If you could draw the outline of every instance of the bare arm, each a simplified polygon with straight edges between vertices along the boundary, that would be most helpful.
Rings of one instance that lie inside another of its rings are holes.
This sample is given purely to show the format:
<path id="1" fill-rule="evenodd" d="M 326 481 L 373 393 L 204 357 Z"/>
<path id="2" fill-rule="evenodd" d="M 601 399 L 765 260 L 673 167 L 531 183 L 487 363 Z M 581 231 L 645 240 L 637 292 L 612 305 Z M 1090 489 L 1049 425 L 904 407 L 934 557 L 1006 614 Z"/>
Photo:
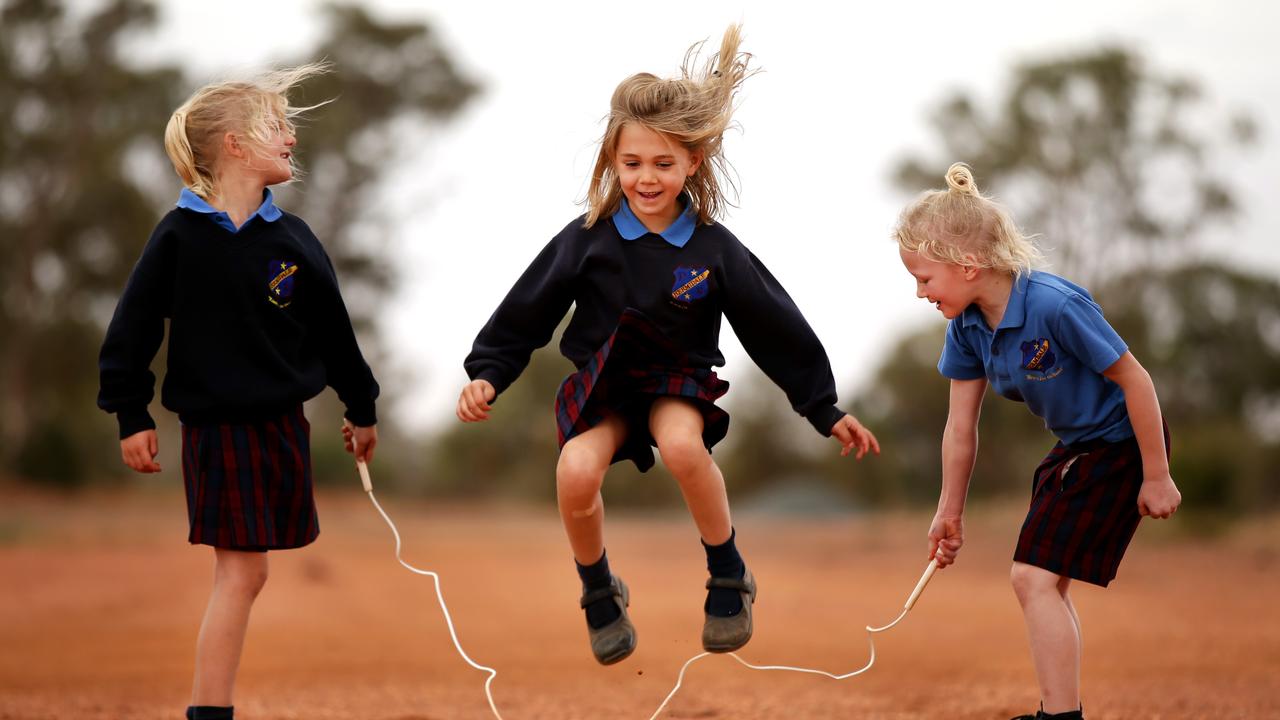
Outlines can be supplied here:
<path id="1" fill-rule="evenodd" d="M 953 562 L 963 542 L 963 528 L 962 517 L 978 445 L 978 424 L 982 399 L 987 386 L 985 377 L 971 380 L 952 380 L 950 388 L 949 413 L 942 443 L 942 485 L 937 512 L 929 531 L 929 557 L 939 559 L 939 567 L 945 567 Z"/>
<path id="2" fill-rule="evenodd" d="M 1166 519 L 1175 512 L 1182 498 L 1171 477 L 1164 440 L 1162 416 L 1154 385 L 1148 373 L 1129 351 L 1102 373 L 1109 379 L 1121 387 L 1142 459 L 1144 479 L 1138 500 L 1140 514 Z"/>

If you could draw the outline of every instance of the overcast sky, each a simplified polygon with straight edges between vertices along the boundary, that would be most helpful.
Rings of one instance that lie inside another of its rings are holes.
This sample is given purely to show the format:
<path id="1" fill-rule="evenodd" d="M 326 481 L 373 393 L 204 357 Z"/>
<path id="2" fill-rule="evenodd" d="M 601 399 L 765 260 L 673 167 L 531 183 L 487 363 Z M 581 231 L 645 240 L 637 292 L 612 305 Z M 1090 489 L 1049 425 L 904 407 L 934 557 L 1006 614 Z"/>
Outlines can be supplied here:
<path id="1" fill-rule="evenodd" d="M 994 103 L 1015 63 L 1118 43 L 1135 50 L 1159 73 L 1188 75 L 1203 82 L 1211 121 L 1245 110 L 1259 121 L 1262 143 L 1248 152 L 1221 155 L 1218 170 L 1233 183 L 1245 212 L 1237 223 L 1214 234 L 1226 255 L 1265 272 L 1280 273 L 1280 74 L 1279 5 L 1257 2 L 1078 2 L 1074 3 L 988 2 L 840 4 L 797 2 L 501 3 L 371 0 L 369 10 L 386 19 L 427 19 L 443 36 L 462 70 L 482 82 L 483 94 L 460 116 L 425 141 L 411 142 L 377 210 L 396 219 L 395 260 L 407 273 L 381 319 L 396 368 L 412 370 L 408 386 L 383 386 L 398 408 L 393 419 L 416 428 L 450 421 L 471 340 L 511 284 L 546 241 L 578 214 L 611 90 L 635 71 L 672 75 L 689 44 L 709 37 L 714 45 L 729 22 L 744 22 L 748 50 L 765 71 L 747 82 L 725 152 L 739 174 L 741 197 L 723 222 L 763 260 L 788 289 L 825 343 L 844 392 L 865 381 L 899 331 L 938 318 L 934 308 L 917 299 L 888 234 L 906 198 L 888 180 L 895 161 L 908 152 L 937 152 L 925 118 L 940 99 L 960 88 Z M 303 0 L 192 2 L 162 1 L 162 30 L 139 56 L 184 61 L 196 81 L 225 71 L 296 57 L 322 35 L 318 2 Z M 749 362 L 726 327 L 724 376 L 732 381 Z"/>

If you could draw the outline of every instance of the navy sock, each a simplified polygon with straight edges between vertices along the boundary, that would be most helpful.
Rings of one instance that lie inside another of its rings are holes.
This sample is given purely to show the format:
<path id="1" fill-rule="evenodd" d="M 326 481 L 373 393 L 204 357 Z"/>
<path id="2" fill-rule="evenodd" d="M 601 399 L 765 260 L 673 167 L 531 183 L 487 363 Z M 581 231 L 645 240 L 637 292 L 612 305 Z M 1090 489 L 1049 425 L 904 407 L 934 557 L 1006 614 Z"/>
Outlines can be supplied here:
<path id="1" fill-rule="evenodd" d="M 202 706 L 189 706 L 186 711 L 186 716 L 187 720 L 234 720 L 234 707 Z"/>
<path id="2" fill-rule="evenodd" d="M 707 556 L 707 565 L 711 577 L 741 579 L 745 574 L 745 565 L 735 545 L 736 530 L 731 530 L 731 536 L 724 544 L 713 546 L 702 543 Z M 735 615 L 743 609 L 740 591 L 729 589 L 715 588 L 709 590 L 704 608 L 707 613 L 719 617 L 729 617 Z"/>
<path id="3" fill-rule="evenodd" d="M 612 579 L 606 551 L 597 562 L 586 566 L 575 562 L 576 569 L 583 584 L 584 593 L 609 587 Z M 585 608 L 587 620 L 590 627 L 598 629 L 607 625 L 619 617 L 621 613 L 613 597 L 609 597 L 591 603 Z"/>

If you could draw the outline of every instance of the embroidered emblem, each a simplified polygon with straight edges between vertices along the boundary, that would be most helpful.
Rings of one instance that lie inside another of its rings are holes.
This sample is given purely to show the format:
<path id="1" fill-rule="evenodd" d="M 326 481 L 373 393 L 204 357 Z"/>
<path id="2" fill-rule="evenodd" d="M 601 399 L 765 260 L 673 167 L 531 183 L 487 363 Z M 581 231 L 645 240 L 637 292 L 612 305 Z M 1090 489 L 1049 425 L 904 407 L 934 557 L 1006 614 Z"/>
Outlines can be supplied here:
<path id="1" fill-rule="evenodd" d="M 268 289 L 268 298 L 270 302 L 282 308 L 286 307 L 291 304 L 294 287 L 294 277 L 298 270 L 297 264 L 290 261 L 274 260 L 269 264 L 268 273 L 269 280 Z"/>
<path id="2" fill-rule="evenodd" d="M 1049 340 L 1045 338 L 1038 338 L 1033 341 L 1022 342 L 1020 346 L 1022 357 L 1022 367 L 1026 370 L 1039 372 L 1043 375 L 1049 372 L 1056 365 L 1056 355 L 1051 351 Z"/>
<path id="3" fill-rule="evenodd" d="M 678 266 L 674 272 L 675 279 L 671 293 L 671 299 L 687 303 L 706 297 L 709 291 L 709 285 L 707 281 L 710 275 L 710 268 L 698 267 Z"/>

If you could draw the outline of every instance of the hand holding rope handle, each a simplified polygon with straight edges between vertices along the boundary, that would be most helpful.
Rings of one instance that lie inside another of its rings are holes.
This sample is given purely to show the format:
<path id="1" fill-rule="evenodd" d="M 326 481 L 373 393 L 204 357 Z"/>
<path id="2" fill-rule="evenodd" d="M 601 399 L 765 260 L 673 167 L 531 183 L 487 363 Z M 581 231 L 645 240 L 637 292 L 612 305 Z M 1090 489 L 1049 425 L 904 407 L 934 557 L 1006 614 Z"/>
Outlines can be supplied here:
<path id="1" fill-rule="evenodd" d="M 367 464 L 364 460 L 359 459 L 358 450 L 359 450 L 355 435 L 355 426 L 350 420 L 344 418 L 343 427 L 351 432 L 351 437 L 352 451 L 356 458 L 356 465 L 365 493 L 372 493 L 372 483 Z"/>

